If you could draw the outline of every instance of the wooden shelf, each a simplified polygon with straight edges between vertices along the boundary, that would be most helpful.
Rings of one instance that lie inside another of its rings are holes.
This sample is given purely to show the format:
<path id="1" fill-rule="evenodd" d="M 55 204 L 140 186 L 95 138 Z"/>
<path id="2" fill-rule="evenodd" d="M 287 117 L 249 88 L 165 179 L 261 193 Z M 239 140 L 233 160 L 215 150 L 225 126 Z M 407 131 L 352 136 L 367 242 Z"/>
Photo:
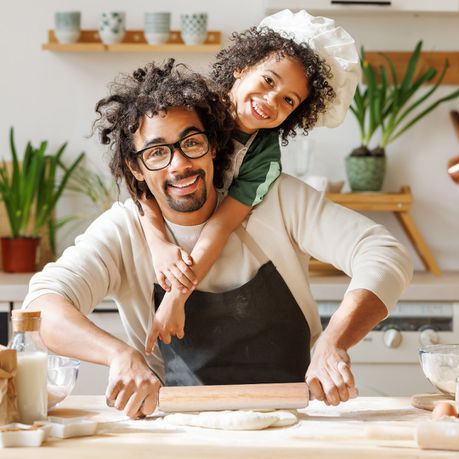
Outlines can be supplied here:
<path id="1" fill-rule="evenodd" d="M 437 79 L 443 67 L 446 58 L 449 63 L 449 67 L 445 75 L 442 85 L 459 85 L 459 52 L 422 52 L 417 65 L 418 72 L 424 71 L 431 66 L 437 70 Z M 397 76 L 400 81 L 406 71 L 407 65 L 412 52 L 411 51 L 401 52 L 387 51 L 375 52 L 365 51 L 366 60 L 372 65 L 377 68 L 382 65 L 386 67 L 389 81 L 392 81 L 389 67 L 386 60 L 382 54 L 388 56 L 392 61 L 396 70 Z"/>
<path id="2" fill-rule="evenodd" d="M 179 31 L 171 31 L 171 37 L 168 43 L 160 45 L 149 45 L 146 41 L 144 35 L 143 30 L 135 30 L 127 31 L 122 42 L 110 45 L 105 45 L 101 41 L 97 30 L 82 30 L 78 42 L 70 44 L 62 44 L 58 42 L 53 30 L 48 30 L 48 42 L 42 45 L 42 49 L 55 52 L 158 52 L 173 53 L 171 52 L 198 53 L 215 53 L 219 51 L 221 47 L 221 32 L 217 31 L 209 31 L 206 41 L 202 44 L 198 45 L 188 45 L 183 42 Z"/>

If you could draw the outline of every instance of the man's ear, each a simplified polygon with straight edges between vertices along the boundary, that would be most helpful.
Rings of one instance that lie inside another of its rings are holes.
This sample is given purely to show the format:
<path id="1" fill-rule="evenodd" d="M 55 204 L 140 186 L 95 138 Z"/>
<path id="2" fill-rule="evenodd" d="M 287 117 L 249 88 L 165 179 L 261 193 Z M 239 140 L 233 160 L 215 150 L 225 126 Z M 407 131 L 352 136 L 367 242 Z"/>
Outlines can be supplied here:
<path id="1" fill-rule="evenodd" d="M 137 180 L 137 181 L 141 182 L 146 180 L 145 179 L 137 164 L 134 164 L 130 161 L 129 160 L 125 160 L 125 163 L 130 170 L 131 172 Z"/>

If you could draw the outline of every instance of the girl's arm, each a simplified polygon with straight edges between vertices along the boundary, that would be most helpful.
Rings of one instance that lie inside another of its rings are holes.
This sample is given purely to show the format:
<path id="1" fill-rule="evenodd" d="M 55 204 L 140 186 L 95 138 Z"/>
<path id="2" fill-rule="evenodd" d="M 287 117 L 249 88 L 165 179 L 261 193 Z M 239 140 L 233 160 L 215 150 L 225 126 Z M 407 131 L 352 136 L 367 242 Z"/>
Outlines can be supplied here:
<path id="1" fill-rule="evenodd" d="M 194 262 L 194 273 L 197 277 L 198 283 L 206 276 L 210 269 L 219 257 L 231 233 L 241 225 L 252 209 L 252 206 L 246 205 L 228 195 L 204 227 L 200 236 L 196 244 L 191 253 L 191 256 Z"/>
<path id="2" fill-rule="evenodd" d="M 241 203 L 228 195 L 220 206 L 205 225 L 197 242 L 190 255 L 194 261 L 193 270 L 198 283 L 204 278 L 220 255 L 230 235 L 245 219 L 253 207 Z M 184 312 L 184 305 L 191 293 L 191 289 L 184 293 L 176 289 L 175 284 L 171 291 L 166 293 L 156 314 L 148 334 L 145 347 L 147 355 L 151 353 L 158 337 L 168 345 L 171 341 L 171 336 L 175 334 L 179 339 L 184 336 L 185 317 Z M 162 319 L 163 313 L 169 316 L 167 321 Z M 167 322 L 169 326 L 163 326 Z"/>
<path id="3" fill-rule="evenodd" d="M 149 199 L 141 199 L 141 203 L 144 210 L 144 216 L 140 215 L 141 222 L 152 257 L 156 278 L 158 282 L 164 290 L 169 291 L 172 285 L 180 291 L 184 293 L 191 289 L 196 282 L 196 277 L 193 271 L 190 267 L 193 263 L 192 259 L 186 251 L 169 241 L 166 231 L 163 217 L 155 198 Z M 166 282 L 166 277 L 169 282 Z"/>

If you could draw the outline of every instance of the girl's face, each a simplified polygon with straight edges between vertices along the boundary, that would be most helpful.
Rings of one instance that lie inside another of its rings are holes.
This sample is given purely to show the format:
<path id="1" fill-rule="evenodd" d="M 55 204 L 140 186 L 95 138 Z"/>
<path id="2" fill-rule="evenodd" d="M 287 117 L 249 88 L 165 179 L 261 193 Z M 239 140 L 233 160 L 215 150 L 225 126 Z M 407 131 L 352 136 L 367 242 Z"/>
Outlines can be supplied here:
<path id="1" fill-rule="evenodd" d="M 235 81 L 230 92 L 231 98 L 235 108 L 236 124 L 239 129 L 246 133 L 252 133 L 259 129 L 269 129 L 279 127 L 285 120 L 308 96 L 307 79 L 302 66 L 298 61 L 290 57 L 278 58 L 275 54 L 267 59 L 257 64 L 234 73 Z"/>

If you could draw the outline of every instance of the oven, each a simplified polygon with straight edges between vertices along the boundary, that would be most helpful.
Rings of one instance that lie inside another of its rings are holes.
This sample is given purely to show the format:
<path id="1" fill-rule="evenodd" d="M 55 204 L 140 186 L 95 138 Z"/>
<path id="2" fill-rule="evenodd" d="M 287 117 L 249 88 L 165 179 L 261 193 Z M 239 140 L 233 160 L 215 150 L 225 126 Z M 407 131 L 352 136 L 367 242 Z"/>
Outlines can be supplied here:
<path id="1" fill-rule="evenodd" d="M 11 302 L 0 302 L 0 344 L 6 346 L 7 346 L 9 338 L 10 315 L 10 311 L 12 307 Z"/>
<path id="2" fill-rule="evenodd" d="M 416 393 L 436 392 L 435 388 L 430 384 L 424 376 L 419 362 L 418 351 L 422 345 L 459 343 L 459 302 L 451 301 L 401 301 L 392 311 L 390 315 L 373 329 L 361 342 L 349 350 L 352 368 L 360 394 L 371 396 L 410 396 Z M 318 305 L 323 327 L 325 328 L 331 316 L 339 306 L 339 301 L 319 301 Z"/>

